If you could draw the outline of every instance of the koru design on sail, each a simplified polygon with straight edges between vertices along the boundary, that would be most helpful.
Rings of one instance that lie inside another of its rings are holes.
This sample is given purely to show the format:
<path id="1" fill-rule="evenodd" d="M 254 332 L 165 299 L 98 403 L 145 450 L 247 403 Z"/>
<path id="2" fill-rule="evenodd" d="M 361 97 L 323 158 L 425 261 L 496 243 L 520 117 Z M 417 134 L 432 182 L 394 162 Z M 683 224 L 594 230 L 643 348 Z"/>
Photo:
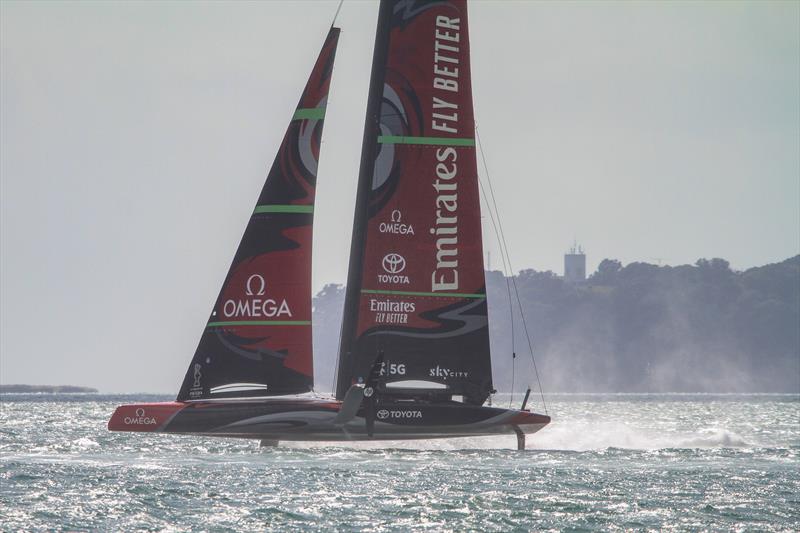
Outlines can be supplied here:
<path id="1" fill-rule="evenodd" d="M 520 449 L 524 447 L 524 435 L 540 430 L 551 418 L 524 409 L 503 409 L 483 405 L 493 392 L 472 101 L 466 0 L 425 1 L 383 0 L 380 5 L 365 126 L 334 399 L 311 395 L 313 384 L 311 264 L 312 228 L 318 163 L 327 99 L 340 29 L 331 27 L 257 202 L 188 369 L 175 402 L 124 405 L 117 408 L 109 423 L 109 430 L 191 434 L 262 439 L 263 443 L 290 440 L 420 439 L 516 433 Z"/>

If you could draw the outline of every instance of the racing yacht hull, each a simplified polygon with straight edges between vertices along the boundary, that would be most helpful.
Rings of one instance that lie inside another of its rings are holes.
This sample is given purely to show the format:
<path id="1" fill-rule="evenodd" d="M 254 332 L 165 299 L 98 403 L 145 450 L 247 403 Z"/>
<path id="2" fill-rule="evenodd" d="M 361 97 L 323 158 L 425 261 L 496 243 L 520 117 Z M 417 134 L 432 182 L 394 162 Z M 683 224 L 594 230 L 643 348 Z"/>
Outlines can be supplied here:
<path id="1" fill-rule="evenodd" d="M 352 419 L 343 423 L 337 418 L 343 403 L 336 400 L 314 399 L 270 399 L 195 401 L 133 404 L 118 406 L 107 426 L 112 431 L 149 432 L 292 441 L 338 441 L 424 439 L 535 433 L 550 422 L 549 416 L 518 410 L 466 405 L 459 402 L 425 403 L 413 402 L 380 402 L 375 411 L 373 435 L 368 435 L 364 409 L 360 408 Z"/>

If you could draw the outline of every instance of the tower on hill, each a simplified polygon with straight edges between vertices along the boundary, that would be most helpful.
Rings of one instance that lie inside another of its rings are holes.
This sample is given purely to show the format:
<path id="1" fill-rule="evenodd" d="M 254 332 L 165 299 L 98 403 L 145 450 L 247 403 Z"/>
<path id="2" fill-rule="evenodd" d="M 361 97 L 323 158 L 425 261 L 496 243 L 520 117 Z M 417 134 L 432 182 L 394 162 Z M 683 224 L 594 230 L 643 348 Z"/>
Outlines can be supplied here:
<path id="1" fill-rule="evenodd" d="M 586 257 L 582 247 L 574 243 L 570 250 L 564 256 L 564 280 L 568 283 L 583 283 L 586 279 Z"/>

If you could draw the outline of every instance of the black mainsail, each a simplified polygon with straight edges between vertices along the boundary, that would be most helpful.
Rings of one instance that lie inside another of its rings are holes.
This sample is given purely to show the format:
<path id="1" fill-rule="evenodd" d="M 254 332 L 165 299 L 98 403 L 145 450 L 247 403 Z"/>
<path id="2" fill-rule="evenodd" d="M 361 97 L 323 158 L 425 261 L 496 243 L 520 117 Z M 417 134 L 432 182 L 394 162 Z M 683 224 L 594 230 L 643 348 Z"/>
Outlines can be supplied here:
<path id="1" fill-rule="evenodd" d="M 368 101 L 336 386 L 336 399 L 342 399 L 352 384 L 366 381 L 377 360 L 383 382 L 388 386 L 412 383 L 414 387 L 463 396 L 466 402 L 480 406 L 493 390 L 490 358 L 470 70 L 466 0 L 428 1 L 381 1 Z"/>

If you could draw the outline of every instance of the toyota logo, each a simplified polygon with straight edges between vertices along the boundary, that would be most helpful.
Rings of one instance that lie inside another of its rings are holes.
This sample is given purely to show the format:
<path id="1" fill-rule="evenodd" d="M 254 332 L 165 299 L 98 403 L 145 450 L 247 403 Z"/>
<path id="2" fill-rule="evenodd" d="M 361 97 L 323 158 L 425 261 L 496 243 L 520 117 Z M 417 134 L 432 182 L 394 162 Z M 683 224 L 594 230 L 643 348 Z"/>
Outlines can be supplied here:
<path id="1" fill-rule="evenodd" d="M 388 410 L 384 409 L 380 409 L 376 414 L 377 418 L 382 420 L 388 418 L 390 414 Z"/>
<path id="2" fill-rule="evenodd" d="M 136 412 L 136 416 L 139 417 L 143 417 L 145 414 L 145 410 L 142 408 L 137 408 Z"/>
<path id="3" fill-rule="evenodd" d="M 390 274 L 397 274 L 401 272 L 405 269 L 406 263 L 405 259 L 401 255 L 394 253 L 390 253 L 383 257 L 382 266 L 385 271 Z"/>

